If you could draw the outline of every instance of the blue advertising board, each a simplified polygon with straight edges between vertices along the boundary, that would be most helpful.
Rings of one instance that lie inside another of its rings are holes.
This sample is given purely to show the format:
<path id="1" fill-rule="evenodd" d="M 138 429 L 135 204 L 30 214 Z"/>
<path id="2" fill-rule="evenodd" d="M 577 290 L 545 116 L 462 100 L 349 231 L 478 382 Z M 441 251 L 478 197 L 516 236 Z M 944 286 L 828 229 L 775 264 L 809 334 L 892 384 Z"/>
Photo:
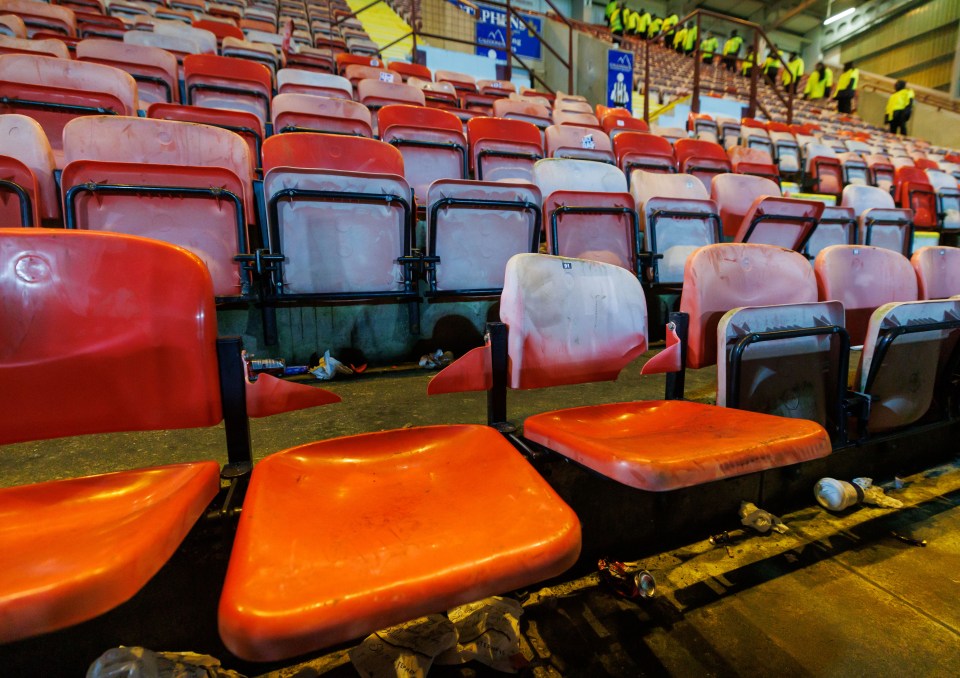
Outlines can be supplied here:
<path id="1" fill-rule="evenodd" d="M 475 52 L 479 55 L 504 60 L 506 59 L 506 10 L 490 6 L 478 5 L 478 13 L 476 23 L 476 40 L 478 44 Z M 511 17 L 512 49 L 514 54 L 534 59 L 541 59 L 541 45 L 539 35 L 542 31 L 542 19 L 524 14 L 523 19 L 536 29 L 536 34 L 532 33 L 516 16 Z"/>
<path id="2" fill-rule="evenodd" d="M 633 69 L 633 53 L 612 49 L 608 51 L 607 88 L 607 106 L 625 108 L 632 111 Z"/>

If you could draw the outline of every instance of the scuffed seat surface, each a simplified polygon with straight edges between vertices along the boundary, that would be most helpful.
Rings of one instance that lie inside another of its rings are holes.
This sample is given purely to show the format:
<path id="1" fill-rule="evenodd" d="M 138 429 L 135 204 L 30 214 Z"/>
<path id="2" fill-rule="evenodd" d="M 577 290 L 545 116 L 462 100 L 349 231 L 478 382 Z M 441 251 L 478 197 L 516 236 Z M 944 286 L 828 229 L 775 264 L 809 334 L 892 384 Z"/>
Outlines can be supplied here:
<path id="1" fill-rule="evenodd" d="M 235 541 L 219 611 L 221 637 L 233 653 L 248 660 L 265 661 L 281 659 L 349 640 L 392 624 L 530 584 L 561 573 L 576 561 L 580 545 L 580 526 L 575 515 L 512 446 L 495 431 L 485 426 L 440 426 L 389 431 L 312 443 L 269 456 L 255 467 Z"/>
<path id="2" fill-rule="evenodd" d="M 0 490 L 0 642 L 7 642 L 63 628 L 104 613 L 131 598 L 154 575 L 171 556 L 219 490 L 219 465 L 213 461 L 150 468 L 9 488 Z"/>
<path id="3" fill-rule="evenodd" d="M 811 421 L 785 418 L 739 410 L 683 401 L 643 401 L 581 407 L 544 413 L 527 418 L 524 424 L 525 437 L 625 485 L 648 491 L 667 491 L 824 457 L 831 453 L 831 444 L 825 429 Z"/>

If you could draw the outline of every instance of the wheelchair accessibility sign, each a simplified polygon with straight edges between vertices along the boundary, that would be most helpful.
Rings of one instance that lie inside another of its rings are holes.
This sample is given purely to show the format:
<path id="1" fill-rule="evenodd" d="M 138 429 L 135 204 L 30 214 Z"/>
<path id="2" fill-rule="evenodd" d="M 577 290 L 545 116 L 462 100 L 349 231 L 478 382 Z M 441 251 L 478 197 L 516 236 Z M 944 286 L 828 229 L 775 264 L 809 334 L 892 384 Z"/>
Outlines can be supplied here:
<path id="1" fill-rule="evenodd" d="M 607 107 L 619 107 L 631 110 L 633 83 L 633 54 L 629 52 L 610 49 L 608 53 Z"/>

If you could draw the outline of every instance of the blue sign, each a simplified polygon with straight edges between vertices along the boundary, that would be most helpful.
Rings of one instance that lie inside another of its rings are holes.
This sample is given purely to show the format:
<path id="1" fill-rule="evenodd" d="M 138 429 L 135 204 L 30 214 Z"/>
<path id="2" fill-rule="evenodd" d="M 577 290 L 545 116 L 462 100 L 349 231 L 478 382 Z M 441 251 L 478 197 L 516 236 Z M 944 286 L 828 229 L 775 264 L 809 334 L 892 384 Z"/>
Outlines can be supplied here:
<path id="1" fill-rule="evenodd" d="M 633 53 L 611 49 L 608 53 L 607 106 L 625 108 L 632 111 L 633 71 Z"/>
<path id="2" fill-rule="evenodd" d="M 478 44 L 476 51 L 477 55 L 486 56 L 500 60 L 506 60 L 506 10 L 478 4 L 479 14 L 476 21 L 476 40 Z M 532 34 L 516 15 L 511 17 L 512 52 L 517 55 L 534 59 L 541 59 L 541 45 L 539 36 L 542 31 L 542 18 L 522 14 L 525 21 L 537 31 Z"/>

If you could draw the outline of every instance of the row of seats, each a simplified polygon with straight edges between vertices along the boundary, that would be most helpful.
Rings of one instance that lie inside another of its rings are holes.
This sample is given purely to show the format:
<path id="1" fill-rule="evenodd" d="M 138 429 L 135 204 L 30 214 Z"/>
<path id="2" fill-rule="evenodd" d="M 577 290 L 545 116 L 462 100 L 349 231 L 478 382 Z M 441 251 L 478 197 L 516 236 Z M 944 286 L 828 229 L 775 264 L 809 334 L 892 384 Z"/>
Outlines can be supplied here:
<path id="1" fill-rule="evenodd" d="M 130 232 L 178 243 L 199 254 L 211 269 L 218 298 L 252 298 L 256 292 L 254 272 L 269 279 L 269 296 L 295 299 L 297 295 L 371 295 L 413 299 L 420 267 L 425 267 L 430 292 L 498 292 L 506 260 L 514 253 L 538 250 L 542 228 L 549 253 L 606 261 L 626 268 L 653 284 L 677 284 L 691 250 L 726 239 L 774 244 L 814 255 L 828 245 L 860 242 L 884 246 L 909 256 L 914 244 L 912 211 L 895 207 L 889 193 L 867 186 L 846 186 L 841 208 L 827 208 L 819 201 L 784 198 L 777 183 L 765 178 L 727 173 L 694 154 L 681 166 L 694 174 L 668 174 L 629 145 L 650 135 L 633 132 L 615 136 L 620 165 L 630 170 L 631 186 L 622 170 L 604 162 L 603 148 L 557 147 L 552 158 L 540 159 L 539 132 L 527 122 L 473 118 L 469 161 L 483 181 L 465 181 L 466 149 L 460 131 L 424 126 L 422 136 L 413 136 L 401 122 L 385 124 L 403 112 L 442 114 L 436 110 L 389 106 L 380 111 L 386 142 L 358 137 L 292 132 L 269 137 L 262 148 L 263 182 L 255 181 L 248 146 L 238 134 L 208 126 L 120 116 L 82 116 L 64 127 L 63 222 L 69 228 Z M 4 204 L 6 224 L 41 223 L 60 214 L 50 152 L 42 153 L 42 130 L 30 117 L 6 115 L 0 121 L 12 149 L 23 149 L 6 164 L 18 175 Z M 421 207 L 427 222 L 424 242 L 416 241 L 416 215 Z M 528 128 L 527 146 L 510 128 Z M 570 126 L 548 128 L 547 134 L 575 132 Z M 679 150 L 707 143 L 695 140 L 681 140 Z M 342 210 L 330 208 L 347 200 Z"/>
<path id="2" fill-rule="evenodd" d="M 220 635 L 233 654 L 252 661 L 282 660 L 356 638 L 377 628 L 559 575 L 577 559 L 581 538 L 578 518 L 513 447 L 491 427 L 457 425 L 378 432 L 318 442 L 271 455 L 255 465 L 248 485 L 218 612 Z M 802 255 L 767 245 L 721 244 L 701 248 L 690 258 L 681 306 L 689 318 L 688 365 L 718 365 L 719 401 L 745 409 L 672 400 L 585 406 L 527 417 L 524 438 L 635 490 L 663 492 L 827 457 L 833 451 L 826 424 L 842 443 L 847 397 L 843 310 L 837 301 L 818 302 L 814 272 Z M 8 303 L 3 344 L 12 348 L 0 361 L 5 418 L 0 430 L 3 443 L 95 432 L 214 425 L 228 408 L 225 365 L 239 364 L 239 356 L 218 359 L 210 276 L 199 258 L 163 243 L 124 235 L 14 229 L 0 232 L 0 283 Z M 0 490 L 6 510 L 2 552 L 16 556 L 3 570 L 0 585 L 4 643 L 52 631 L 89 619 L 127 600 L 159 569 L 219 492 L 217 463 L 195 462 Z M 524 253 L 508 262 L 499 313 L 509 333 L 492 326 L 491 343 L 504 344 L 510 360 L 494 361 L 491 344 L 474 350 L 432 379 L 429 394 L 488 389 L 501 368 L 508 388 L 535 388 L 610 380 L 648 348 L 645 294 L 635 275 L 610 264 Z M 935 386 L 956 343 L 960 300 L 886 304 L 872 314 L 854 388 L 872 401 L 866 430 L 876 434 L 921 421 L 930 410 Z M 240 379 L 250 415 L 263 415 L 337 400 L 323 391 L 261 376 L 255 383 Z M 681 344 L 668 342 L 669 348 L 645 365 L 644 373 L 680 370 Z M 821 252 L 818 268 L 842 267 L 849 276 L 851 259 L 874 250 L 838 248 L 847 258 L 838 262 Z M 74 310 L 78 293 L 98 301 L 79 317 Z M 69 523 L 56 517 L 82 504 Z M 178 295 L 169 296 L 169 280 L 177 280 Z"/>

